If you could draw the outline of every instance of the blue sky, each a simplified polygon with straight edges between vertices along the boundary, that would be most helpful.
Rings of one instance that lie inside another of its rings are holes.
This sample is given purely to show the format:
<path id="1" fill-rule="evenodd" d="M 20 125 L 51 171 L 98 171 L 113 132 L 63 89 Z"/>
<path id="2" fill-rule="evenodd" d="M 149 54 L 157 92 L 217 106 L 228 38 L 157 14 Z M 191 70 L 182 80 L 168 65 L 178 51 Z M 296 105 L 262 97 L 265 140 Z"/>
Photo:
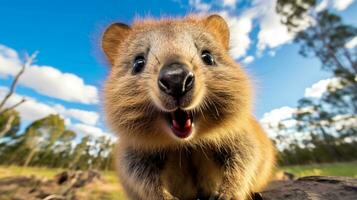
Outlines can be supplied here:
<path id="1" fill-rule="evenodd" d="M 203 14 L 217 12 L 226 18 L 231 27 L 233 40 L 232 45 L 232 55 L 243 65 L 253 78 L 257 89 L 257 93 L 255 105 L 255 114 L 259 119 L 272 110 L 286 106 L 295 107 L 297 100 L 306 95 L 305 90 L 320 80 L 328 78 L 329 74 L 321 71 L 319 62 L 313 58 L 307 59 L 298 55 L 298 46 L 289 42 L 293 37 L 288 35 L 274 22 L 273 9 L 275 0 L 257 0 L 253 1 L 237 0 L 206 1 L 198 0 L 174 0 L 160 1 L 156 0 L 124 1 L 116 0 L 98 1 L 41 0 L 31 1 L 1 0 L 0 5 L 0 36 L 0 59 L 0 83 L 0 87 L 8 85 L 16 67 L 16 56 L 4 56 L 5 52 L 15 51 L 20 58 L 26 52 L 39 51 L 36 61 L 37 68 L 32 68 L 16 91 L 18 96 L 30 96 L 36 104 L 36 109 L 45 109 L 44 113 L 49 112 L 58 112 L 70 120 L 69 124 L 79 131 L 92 133 L 100 130 L 104 133 L 109 132 L 105 126 L 100 106 L 100 91 L 108 69 L 106 62 L 100 48 L 100 36 L 106 26 L 113 22 L 119 22 L 131 23 L 135 17 L 156 16 L 183 16 L 190 12 Z M 342 16 L 345 22 L 356 25 L 357 13 L 357 4 L 352 0 L 322 0 L 326 7 L 335 11 Z M 47 82 L 38 83 L 41 80 L 50 80 L 42 75 L 52 77 L 53 91 L 44 91 L 43 86 L 47 86 Z M 62 86 L 74 90 L 63 94 L 63 98 L 59 97 Z M 34 116 L 24 113 L 25 117 L 24 122 L 28 123 Z M 83 81 L 78 88 L 73 83 L 79 83 Z M 93 120 L 89 123 L 83 123 L 87 119 Z M 49 107 L 41 107 L 42 103 Z M 4 66 L 11 61 L 13 64 Z M 24 112 L 31 110 L 23 108 Z M 73 78 L 70 74 L 74 75 L 78 78 Z M 58 76 L 50 76 L 52 73 Z"/>

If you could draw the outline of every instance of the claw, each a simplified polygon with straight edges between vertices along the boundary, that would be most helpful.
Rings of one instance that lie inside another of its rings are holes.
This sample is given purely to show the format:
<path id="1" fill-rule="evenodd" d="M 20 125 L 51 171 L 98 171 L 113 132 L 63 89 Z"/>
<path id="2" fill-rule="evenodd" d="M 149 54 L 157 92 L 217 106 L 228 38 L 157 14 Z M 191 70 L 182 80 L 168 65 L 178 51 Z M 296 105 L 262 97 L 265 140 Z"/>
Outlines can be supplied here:
<path id="1" fill-rule="evenodd" d="M 263 200 L 262 194 L 258 192 L 254 192 L 256 193 L 252 193 L 252 200 Z"/>
<path id="2" fill-rule="evenodd" d="M 218 194 L 220 193 L 216 192 L 210 196 L 209 200 L 236 200 L 236 198 L 230 195 L 222 194 Z"/>

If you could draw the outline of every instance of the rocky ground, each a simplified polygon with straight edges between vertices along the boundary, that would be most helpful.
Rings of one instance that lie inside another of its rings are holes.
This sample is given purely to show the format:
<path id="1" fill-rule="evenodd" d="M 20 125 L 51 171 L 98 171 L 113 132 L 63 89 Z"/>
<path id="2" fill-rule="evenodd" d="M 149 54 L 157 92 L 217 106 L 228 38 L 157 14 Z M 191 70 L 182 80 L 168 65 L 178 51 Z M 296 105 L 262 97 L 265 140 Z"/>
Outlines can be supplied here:
<path id="1" fill-rule="evenodd" d="M 99 173 L 95 171 L 88 171 L 84 172 L 80 171 L 71 172 L 65 171 L 53 177 L 55 179 L 46 180 L 42 180 L 37 178 L 33 176 L 28 177 L 26 176 L 20 176 L 4 178 L 0 179 L 0 200 L 74 200 L 78 199 L 76 196 L 76 190 L 87 185 L 92 183 L 96 181 L 102 181 Z"/>
<path id="2" fill-rule="evenodd" d="M 84 172 L 80 171 L 72 172 L 65 171 L 48 180 L 41 180 L 33 176 L 19 176 L 4 178 L 0 179 L 0 200 L 72 200 L 81 199 L 75 194 L 78 189 L 95 182 L 101 182 L 103 181 L 99 173 L 95 171 L 88 171 Z M 286 173 L 283 180 L 272 182 L 266 190 L 259 194 L 255 194 L 255 200 L 340 200 L 357 200 L 357 179 L 345 177 L 317 176 L 311 176 L 295 179 L 293 175 Z"/>
<path id="3" fill-rule="evenodd" d="M 357 200 L 357 179 L 345 177 L 319 176 L 310 176 L 292 180 L 273 181 L 270 185 L 262 194 L 263 200 Z"/>

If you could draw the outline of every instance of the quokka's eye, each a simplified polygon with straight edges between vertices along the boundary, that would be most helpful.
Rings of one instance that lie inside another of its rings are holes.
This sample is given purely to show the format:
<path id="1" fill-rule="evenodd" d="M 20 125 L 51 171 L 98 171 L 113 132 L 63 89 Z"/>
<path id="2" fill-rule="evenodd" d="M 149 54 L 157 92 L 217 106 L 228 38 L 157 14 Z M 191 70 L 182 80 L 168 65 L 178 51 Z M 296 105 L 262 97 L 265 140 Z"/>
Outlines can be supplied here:
<path id="1" fill-rule="evenodd" d="M 210 51 L 206 50 L 204 50 L 203 52 L 202 50 L 201 58 L 206 65 L 214 65 L 215 63 L 215 61 Z"/>
<path id="2" fill-rule="evenodd" d="M 133 66 L 132 73 L 135 74 L 136 74 L 142 71 L 146 63 L 146 61 L 144 57 L 145 56 L 137 56 L 134 61 Z"/>

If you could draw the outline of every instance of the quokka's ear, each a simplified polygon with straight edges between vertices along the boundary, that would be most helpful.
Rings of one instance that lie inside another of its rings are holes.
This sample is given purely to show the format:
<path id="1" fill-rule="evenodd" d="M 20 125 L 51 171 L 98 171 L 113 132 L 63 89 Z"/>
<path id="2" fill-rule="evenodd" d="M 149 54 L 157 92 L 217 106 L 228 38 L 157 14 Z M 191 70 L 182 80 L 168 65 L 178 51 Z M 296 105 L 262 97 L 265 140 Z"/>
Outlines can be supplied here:
<path id="1" fill-rule="evenodd" d="M 221 42 L 226 50 L 229 50 L 229 48 L 230 34 L 228 25 L 224 19 L 220 16 L 216 14 L 213 14 L 204 19 L 204 24 L 207 29 L 211 32 L 212 32 L 215 37 Z"/>
<path id="2" fill-rule="evenodd" d="M 127 25 L 122 23 L 114 23 L 107 28 L 103 35 L 102 42 L 102 47 L 110 63 L 113 64 L 116 56 L 118 52 L 118 47 L 123 40 L 128 36 L 131 30 L 130 26 Z"/>

